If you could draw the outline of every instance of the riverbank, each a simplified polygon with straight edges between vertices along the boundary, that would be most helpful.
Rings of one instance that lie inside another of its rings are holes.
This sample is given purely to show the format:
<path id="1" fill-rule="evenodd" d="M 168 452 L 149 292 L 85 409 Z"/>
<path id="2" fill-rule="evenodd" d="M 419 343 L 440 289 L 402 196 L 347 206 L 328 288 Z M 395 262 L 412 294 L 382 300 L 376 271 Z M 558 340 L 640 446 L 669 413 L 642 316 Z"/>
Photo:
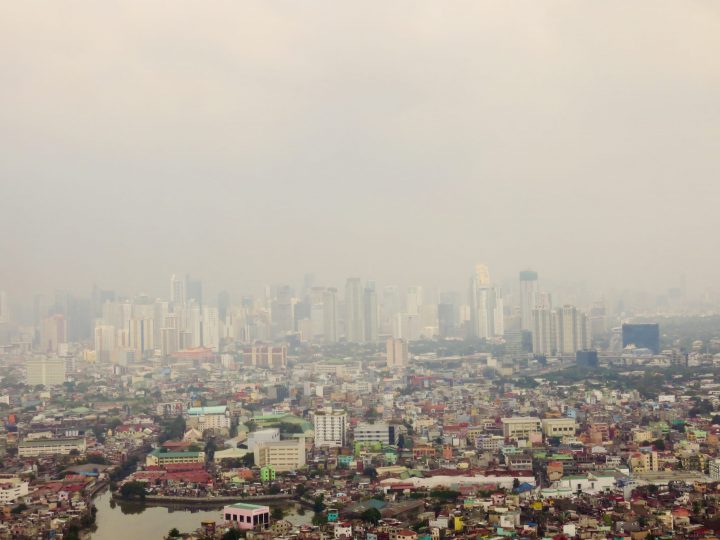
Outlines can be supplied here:
<path id="1" fill-rule="evenodd" d="M 228 504 L 232 504 L 242 502 L 251 504 L 264 502 L 268 503 L 279 502 L 295 502 L 293 496 L 282 494 L 244 497 L 232 496 L 208 497 L 187 497 L 179 496 L 147 495 L 142 499 L 129 499 L 123 498 L 118 492 L 112 492 L 112 499 L 118 502 L 137 503 L 151 504 L 155 506 L 174 506 L 178 505 L 183 506 L 219 507 Z"/>

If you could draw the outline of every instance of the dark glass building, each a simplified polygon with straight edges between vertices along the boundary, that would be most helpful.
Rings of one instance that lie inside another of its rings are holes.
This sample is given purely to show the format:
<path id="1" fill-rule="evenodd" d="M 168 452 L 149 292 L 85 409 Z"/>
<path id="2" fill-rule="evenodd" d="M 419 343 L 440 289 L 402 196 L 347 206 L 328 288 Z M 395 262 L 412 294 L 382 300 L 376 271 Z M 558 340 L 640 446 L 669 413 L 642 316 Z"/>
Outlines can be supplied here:
<path id="1" fill-rule="evenodd" d="M 589 368 L 595 368 L 599 367 L 598 354 L 596 350 L 580 350 L 576 352 L 576 364 L 578 367 Z"/>
<path id="2" fill-rule="evenodd" d="M 622 324 L 622 336 L 623 348 L 632 345 L 638 348 L 645 348 L 649 349 L 656 354 L 660 352 L 659 324 L 655 323 L 648 324 Z"/>

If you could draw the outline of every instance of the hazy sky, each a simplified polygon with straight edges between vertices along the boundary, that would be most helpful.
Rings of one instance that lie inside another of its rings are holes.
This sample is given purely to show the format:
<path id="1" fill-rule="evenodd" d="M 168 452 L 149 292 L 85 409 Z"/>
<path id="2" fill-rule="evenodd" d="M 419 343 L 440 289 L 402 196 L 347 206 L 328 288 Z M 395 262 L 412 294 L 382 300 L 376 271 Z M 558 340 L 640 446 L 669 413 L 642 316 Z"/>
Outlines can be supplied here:
<path id="1" fill-rule="evenodd" d="M 27 1 L 0 1 L 0 288 L 17 295 L 63 287 L 86 292 L 94 281 L 105 288 L 166 293 L 168 274 L 189 272 L 218 287 L 241 290 L 245 283 L 295 281 L 305 272 L 315 272 L 319 281 L 340 283 L 349 274 L 393 282 L 463 286 L 475 263 L 485 261 L 498 279 L 530 266 L 552 280 L 585 280 L 598 286 L 667 287 L 685 273 L 689 287 L 702 288 L 718 280 L 720 212 L 720 4 L 714 1 L 386 1 Z"/>

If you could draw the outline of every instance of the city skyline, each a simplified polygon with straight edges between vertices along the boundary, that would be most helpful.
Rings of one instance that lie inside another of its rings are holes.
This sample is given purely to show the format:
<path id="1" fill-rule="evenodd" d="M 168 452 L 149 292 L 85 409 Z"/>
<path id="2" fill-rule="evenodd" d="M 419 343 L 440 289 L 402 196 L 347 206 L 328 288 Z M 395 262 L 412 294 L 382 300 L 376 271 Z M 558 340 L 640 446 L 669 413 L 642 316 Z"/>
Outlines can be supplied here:
<path id="1" fill-rule="evenodd" d="M 93 282 L 117 289 L 155 294 L 165 287 L 165 275 L 182 270 L 223 288 L 237 281 L 280 283 L 307 269 L 316 269 L 341 287 L 346 276 L 360 275 L 391 283 L 435 283 L 442 288 L 464 288 L 465 269 L 482 259 L 502 277 L 529 265 L 559 282 L 581 280 L 596 288 L 664 290 L 686 279 L 688 289 L 696 292 L 715 286 L 716 257 L 700 238 L 720 225 L 713 204 L 718 199 L 720 70 L 709 51 L 720 49 L 720 17 L 713 3 L 672 4 L 612 2 L 601 5 L 523 2 L 520 10 L 507 3 L 463 2 L 384 6 L 330 4 L 282 6 L 257 1 L 226 5 L 217 11 L 193 4 L 169 13 L 157 4 L 114 6 L 80 1 L 71 13 L 50 4 L 7 3 L 0 19 L 0 60 L 5 68 L 0 97 L 5 105 L 0 130 L 3 160 L 0 198 L 1 254 L 0 287 L 12 295 L 31 295 L 37 288 L 81 290 Z"/>

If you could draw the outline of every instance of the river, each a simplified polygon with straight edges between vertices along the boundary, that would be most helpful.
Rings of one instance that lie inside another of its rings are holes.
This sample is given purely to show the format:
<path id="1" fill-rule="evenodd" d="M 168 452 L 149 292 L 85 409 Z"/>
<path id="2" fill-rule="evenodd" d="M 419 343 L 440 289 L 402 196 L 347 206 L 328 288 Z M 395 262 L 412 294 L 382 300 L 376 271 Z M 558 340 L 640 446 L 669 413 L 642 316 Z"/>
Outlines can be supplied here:
<path id="1" fill-rule="evenodd" d="M 90 540 L 159 540 L 163 539 L 170 529 L 176 528 L 181 532 L 192 532 L 199 528 L 202 521 L 220 521 L 222 504 L 216 509 L 194 509 L 175 508 L 171 509 L 134 502 L 117 502 L 112 500 L 110 491 L 106 490 L 95 499 L 95 505 L 98 511 L 96 517 L 96 528 L 90 535 Z M 308 510 L 302 515 L 298 514 L 299 505 L 290 501 L 281 505 L 286 511 L 285 519 L 297 526 L 311 523 L 312 511 Z"/>

